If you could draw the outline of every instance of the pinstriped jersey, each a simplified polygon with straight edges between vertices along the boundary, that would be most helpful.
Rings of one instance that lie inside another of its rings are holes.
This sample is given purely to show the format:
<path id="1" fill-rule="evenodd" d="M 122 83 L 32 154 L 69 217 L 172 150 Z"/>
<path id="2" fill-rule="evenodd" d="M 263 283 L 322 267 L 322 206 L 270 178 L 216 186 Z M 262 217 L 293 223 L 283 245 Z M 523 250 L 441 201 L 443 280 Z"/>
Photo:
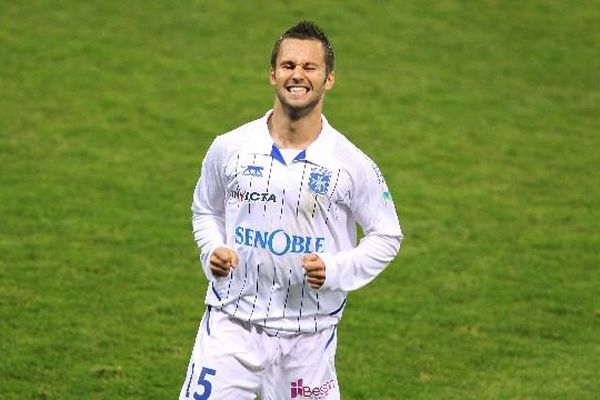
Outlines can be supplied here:
<path id="1" fill-rule="evenodd" d="M 265 116 L 217 137 L 209 148 L 202 164 L 201 174 L 193 195 L 192 218 L 194 237 L 201 251 L 201 263 L 209 282 L 205 302 L 237 318 L 258 325 L 272 335 L 287 335 L 302 332 L 314 332 L 336 325 L 342 316 L 348 292 L 366 285 L 384 269 L 399 251 L 402 235 L 391 194 L 377 165 L 327 122 L 322 115 L 322 129 L 316 140 L 306 148 L 287 158 L 272 140 L 267 126 L 270 110 Z M 212 250 L 225 245 L 238 253 L 240 262 L 226 277 L 216 277 L 210 272 L 209 261 Z M 310 287 L 303 272 L 302 256 L 315 252 L 324 262 L 326 269 L 326 283 L 318 290 Z M 364 236 L 357 245 L 356 224 L 361 226 Z"/>

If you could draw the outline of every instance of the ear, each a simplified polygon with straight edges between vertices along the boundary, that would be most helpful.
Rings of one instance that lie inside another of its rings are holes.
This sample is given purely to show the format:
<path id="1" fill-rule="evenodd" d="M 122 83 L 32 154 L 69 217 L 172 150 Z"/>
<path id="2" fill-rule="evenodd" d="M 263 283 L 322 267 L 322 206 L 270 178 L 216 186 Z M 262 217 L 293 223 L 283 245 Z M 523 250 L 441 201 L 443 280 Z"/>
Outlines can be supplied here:
<path id="1" fill-rule="evenodd" d="M 335 71 L 331 71 L 333 72 L 330 72 L 325 81 L 325 85 L 324 86 L 325 90 L 329 90 L 333 88 L 335 81 Z"/>
<path id="2" fill-rule="evenodd" d="M 273 86 L 275 86 L 276 82 L 275 71 L 272 66 L 271 68 L 270 66 L 269 78 L 270 84 Z"/>

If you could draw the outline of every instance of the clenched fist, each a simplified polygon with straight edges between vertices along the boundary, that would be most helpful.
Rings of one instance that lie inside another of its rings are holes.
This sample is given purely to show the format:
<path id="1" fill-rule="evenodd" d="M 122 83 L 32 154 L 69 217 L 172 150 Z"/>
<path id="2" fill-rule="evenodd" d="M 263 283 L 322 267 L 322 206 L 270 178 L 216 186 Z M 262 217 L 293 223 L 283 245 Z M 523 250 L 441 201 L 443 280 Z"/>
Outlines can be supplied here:
<path id="1" fill-rule="evenodd" d="M 239 258 L 236 252 L 228 248 L 224 247 L 218 247 L 212 252 L 210 259 L 210 269 L 213 274 L 218 277 L 224 277 L 228 275 L 231 269 L 233 269 L 237 266 L 239 262 Z"/>
<path id="2" fill-rule="evenodd" d="M 309 253 L 311 254 L 304 255 L 302 259 L 302 266 L 305 272 L 305 275 L 310 286 L 314 289 L 318 289 L 324 284 L 326 275 L 325 274 L 325 265 L 321 259 L 314 253 Z"/>

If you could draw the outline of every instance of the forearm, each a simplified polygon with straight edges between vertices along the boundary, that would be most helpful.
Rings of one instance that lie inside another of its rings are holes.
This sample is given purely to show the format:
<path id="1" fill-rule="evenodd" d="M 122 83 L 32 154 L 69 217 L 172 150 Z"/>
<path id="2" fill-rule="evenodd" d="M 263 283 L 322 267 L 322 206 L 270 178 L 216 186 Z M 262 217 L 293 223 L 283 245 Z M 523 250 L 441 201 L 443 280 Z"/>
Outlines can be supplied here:
<path id="1" fill-rule="evenodd" d="M 394 258 L 398 254 L 402 239 L 402 234 L 394 235 L 390 235 L 372 234 L 363 238 L 357 247 L 350 250 L 333 253 L 325 253 L 318 255 L 323 259 L 326 269 L 326 279 L 323 288 L 329 290 L 350 291 L 358 289 L 368 284 L 380 274 Z"/>
<path id="2" fill-rule="evenodd" d="M 193 237 L 200 251 L 201 264 L 208 279 L 213 279 L 214 277 L 210 269 L 210 263 L 209 259 L 212 253 L 216 248 L 226 246 L 225 217 L 224 197 L 225 193 L 225 185 L 224 178 L 221 173 L 222 168 L 216 139 L 209 149 L 203 161 L 201 175 L 194 190 L 191 208 Z"/>
<path id="3" fill-rule="evenodd" d="M 225 226 L 224 218 L 222 217 L 208 214 L 194 213 L 192 217 L 193 237 L 201 253 L 201 259 L 203 266 L 208 266 L 208 258 L 214 249 L 226 245 Z"/>

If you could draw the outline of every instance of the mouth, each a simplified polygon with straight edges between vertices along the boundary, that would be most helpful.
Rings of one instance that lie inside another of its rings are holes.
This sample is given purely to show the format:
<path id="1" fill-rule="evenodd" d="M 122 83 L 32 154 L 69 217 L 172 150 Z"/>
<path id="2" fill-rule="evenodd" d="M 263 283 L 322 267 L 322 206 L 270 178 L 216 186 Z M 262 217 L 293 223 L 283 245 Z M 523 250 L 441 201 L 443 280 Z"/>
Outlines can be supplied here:
<path id="1" fill-rule="evenodd" d="M 309 89 L 308 87 L 302 86 L 298 86 L 292 85 L 294 86 L 287 86 L 286 89 L 289 93 L 296 95 L 302 95 L 308 93 Z"/>

